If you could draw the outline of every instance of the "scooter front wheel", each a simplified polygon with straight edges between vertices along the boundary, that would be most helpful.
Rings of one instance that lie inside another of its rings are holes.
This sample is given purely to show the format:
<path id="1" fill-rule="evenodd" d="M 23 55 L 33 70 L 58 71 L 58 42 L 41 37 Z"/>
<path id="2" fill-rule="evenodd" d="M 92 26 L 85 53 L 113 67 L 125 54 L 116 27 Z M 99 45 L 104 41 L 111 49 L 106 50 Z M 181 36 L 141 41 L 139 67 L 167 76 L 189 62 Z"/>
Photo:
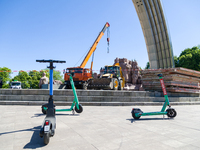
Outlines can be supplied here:
<path id="1" fill-rule="evenodd" d="M 45 114 L 47 113 L 47 105 L 45 104 L 43 105 L 42 105 L 41 109 L 42 107 L 42 113 Z"/>
<path id="2" fill-rule="evenodd" d="M 81 113 L 83 110 L 83 108 L 81 104 L 79 104 L 79 110 L 75 105 L 75 110 L 77 113 Z"/>
<path id="3" fill-rule="evenodd" d="M 167 116 L 171 118 L 172 118 L 176 117 L 177 113 L 175 110 L 176 109 L 170 108 L 166 110 L 167 112 Z"/>
<path id="4" fill-rule="evenodd" d="M 48 104 L 43 104 L 41 108 L 42 108 L 42 113 L 45 114 L 47 113 L 48 106 L 46 105 Z M 55 113 L 55 104 L 54 106 L 54 115 Z"/>
<path id="5" fill-rule="evenodd" d="M 44 133 L 44 143 L 47 145 L 49 142 L 50 138 L 50 134 L 48 133 Z"/>

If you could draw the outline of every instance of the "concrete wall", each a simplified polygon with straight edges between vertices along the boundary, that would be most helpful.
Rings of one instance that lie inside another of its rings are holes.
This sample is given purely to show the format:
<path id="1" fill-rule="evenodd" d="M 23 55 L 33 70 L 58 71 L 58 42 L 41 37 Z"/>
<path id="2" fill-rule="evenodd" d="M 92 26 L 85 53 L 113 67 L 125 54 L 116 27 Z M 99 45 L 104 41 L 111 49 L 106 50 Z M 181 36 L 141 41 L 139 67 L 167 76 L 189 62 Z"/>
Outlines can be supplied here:
<path id="1" fill-rule="evenodd" d="M 163 105 L 165 99 L 162 93 L 158 92 L 138 91 L 122 91 L 102 90 L 77 90 L 77 93 L 79 101 L 83 106 L 123 106 L 146 105 Z M 33 90 L 29 89 L 11 90 L 13 89 L 0 89 L 0 105 L 41 105 L 48 102 L 49 96 L 49 90 L 41 89 L 40 90 L 34 89 Z M 196 104 L 194 105 L 200 104 L 200 99 L 199 95 L 195 94 L 171 93 L 167 93 L 170 97 L 170 103 L 173 105 L 189 105 Z M 53 98 L 56 105 L 63 106 L 67 105 L 71 106 L 73 99 L 74 101 L 74 96 L 72 90 L 54 90 L 54 94 Z M 184 96 L 185 97 L 180 97 L 180 96 Z"/>

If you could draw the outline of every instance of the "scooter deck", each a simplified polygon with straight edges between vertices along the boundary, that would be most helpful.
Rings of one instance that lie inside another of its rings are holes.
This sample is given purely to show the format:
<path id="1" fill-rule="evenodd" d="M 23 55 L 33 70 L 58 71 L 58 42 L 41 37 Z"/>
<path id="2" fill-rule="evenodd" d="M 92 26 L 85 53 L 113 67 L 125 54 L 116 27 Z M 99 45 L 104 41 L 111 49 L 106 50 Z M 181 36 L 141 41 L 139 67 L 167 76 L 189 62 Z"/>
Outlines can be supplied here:
<path id="1" fill-rule="evenodd" d="M 158 115 L 167 115 L 167 114 L 166 110 L 165 112 L 153 112 L 139 113 L 135 113 L 136 118 L 137 117 L 141 116 L 145 116 Z"/>
<path id="2" fill-rule="evenodd" d="M 68 111 L 72 111 L 74 109 L 56 109 L 56 112 Z"/>

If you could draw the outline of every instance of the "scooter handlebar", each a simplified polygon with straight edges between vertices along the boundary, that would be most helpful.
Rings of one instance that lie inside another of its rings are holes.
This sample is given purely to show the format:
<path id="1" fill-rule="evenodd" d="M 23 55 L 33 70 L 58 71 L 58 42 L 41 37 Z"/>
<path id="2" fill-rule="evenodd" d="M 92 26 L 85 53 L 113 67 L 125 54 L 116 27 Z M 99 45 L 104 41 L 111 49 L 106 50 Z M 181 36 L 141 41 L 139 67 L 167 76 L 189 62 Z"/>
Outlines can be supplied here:
<path id="1" fill-rule="evenodd" d="M 53 60 L 49 59 L 51 60 L 46 60 L 42 59 L 44 60 L 36 60 L 36 62 L 45 63 L 49 62 L 58 63 L 66 63 L 66 61 Z"/>
<path id="2" fill-rule="evenodd" d="M 74 72 L 70 72 L 72 73 L 68 73 L 66 74 L 70 76 L 71 74 L 72 78 L 74 76 Z"/>

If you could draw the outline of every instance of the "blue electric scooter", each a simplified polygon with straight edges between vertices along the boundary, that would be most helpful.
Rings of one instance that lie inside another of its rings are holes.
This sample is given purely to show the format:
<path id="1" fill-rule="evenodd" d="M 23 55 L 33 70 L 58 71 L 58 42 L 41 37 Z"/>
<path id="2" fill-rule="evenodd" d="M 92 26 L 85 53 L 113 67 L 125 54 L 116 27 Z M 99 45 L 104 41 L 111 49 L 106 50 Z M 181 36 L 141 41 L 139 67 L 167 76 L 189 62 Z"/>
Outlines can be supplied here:
<path id="1" fill-rule="evenodd" d="M 50 66 L 48 67 L 50 70 L 50 88 L 49 93 L 50 97 L 47 106 L 48 104 L 48 107 L 45 119 L 44 119 L 40 132 L 40 134 L 39 134 L 41 138 L 44 137 L 44 143 L 47 145 L 49 142 L 50 137 L 54 136 L 56 127 L 55 109 L 55 107 L 54 109 L 55 105 L 53 103 L 53 70 L 55 67 L 54 68 L 53 63 L 66 63 L 66 61 L 52 60 L 36 60 L 36 62 L 45 63 L 50 63 Z"/>

